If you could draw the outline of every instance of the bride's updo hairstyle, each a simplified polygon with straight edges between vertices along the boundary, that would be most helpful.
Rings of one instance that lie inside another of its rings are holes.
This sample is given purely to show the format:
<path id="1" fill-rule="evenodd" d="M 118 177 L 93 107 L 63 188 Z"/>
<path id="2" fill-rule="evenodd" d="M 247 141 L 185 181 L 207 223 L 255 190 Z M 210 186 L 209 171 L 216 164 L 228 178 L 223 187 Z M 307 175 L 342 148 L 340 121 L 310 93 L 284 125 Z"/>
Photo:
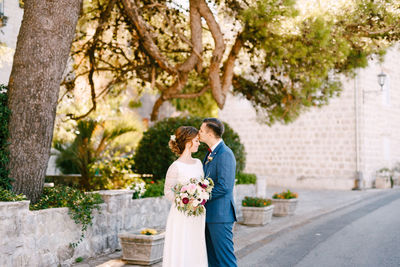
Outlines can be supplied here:
<path id="1" fill-rule="evenodd" d="M 175 135 L 172 135 L 169 142 L 169 146 L 172 152 L 179 156 L 180 155 L 182 154 L 185 149 L 185 147 L 186 143 L 190 142 L 198 135 L 198 131 L 195 127 L 189 126 L 181 126 L 175 131 Z"/>

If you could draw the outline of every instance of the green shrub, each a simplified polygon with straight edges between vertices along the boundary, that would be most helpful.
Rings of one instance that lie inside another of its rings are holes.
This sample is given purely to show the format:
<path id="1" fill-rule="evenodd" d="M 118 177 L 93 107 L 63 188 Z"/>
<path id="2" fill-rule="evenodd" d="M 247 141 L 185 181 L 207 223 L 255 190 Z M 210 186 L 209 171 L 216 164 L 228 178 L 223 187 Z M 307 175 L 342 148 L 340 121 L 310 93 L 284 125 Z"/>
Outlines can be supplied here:
<path id="1" fill-rule="evenodd" d="M 26 198 L 25 196 L 21 194 L 22 195 L 16 195 L 15 193 L 10 190 L 6 189 L 0 187 L 0 201 L 19 201 L 26 200 Z"/>
<path id="2" fill-rule="evenodd" d="M 64 174 L 79 173 L 81 174 L 81 178 L 79 184 L 81 188 L 87 191 L 96 189 L 96 185 L 93 181 L 95 174 L 92 170 L 92 165 L 100 158 L 112 141 L 124 134 L 130 132 L 135 131 L 135 129 L 131 127 L 127 127 L 123 125 L 119 125 L 111 130 L 106 128 L 104 122 L 99 122 L 92 119 L 87 119 L 79 121 L 75 130 L 76 136 L 72 144 L 65 144 L 61 141 L 57 140 L 54 143 L 54 148 L 60 152 L 57 157 L 56 161 L 56 165 Z"/>
<path id="3" fill-rule="evenodd" d="M 242 201 L 242 206 L 251 207 L 265 207 L 271 205 L 272 203 L 270 199 L 267 199 L 255 197 L 250 197 L 246 196 Z"/>
<path id="4" fill-rule="evenodd" d="M 0 85 L 0 188 L 11 190 L 12 186 L 11 185 L 11 180 L 8 175 L 9 175 L 9 171 L 7 170 L 8 158 L 9 154 L 8 149 L 8 139 L 9 135 L 8 130 L 8 125 L 10 113 L 9 107 L 8 109 L 7 104 L 7 87 L 4 85 Z"/>
<path id="5" fill-rule="evenodd" d="M 274 193 L 273 197 L 271 198 L 276 199 L 289 199 L 298 198 L 298 194 L 294 192 L 292 192 L 288 189 L 287 191 L 284 191 L 280 193 Z"/>
<path id="6" fill-rule="evenodd" d="M 150 197 L 156 197 L 163 196 L 164 194 L 164 180 L 155 180 L 157 181 L 150 180 L 146 180 L 146 187 L 145 185 L 146 190 L 144 194 L 143 193 L 143 198 Z"/>
<path id="7" fill-rule="evenodd" d="M 193 126 L 198 128 L 202 125 L 203 118 L 197 117 L 177 117 L 175 118 L 168 118 L 158 122 L 144 133 L 136 151 L 134 158 L 134 169 L 136 173 L 145 174 L 153 174 L 155 180 L 164 179 L 167 170 L 169 166 L 177 157 L 171 151 L 168 146 L 168 143 L 171 135 L 173 135 L 176 129 L 181 126 Z M 238 134 L 232 130 L 230 126 L 225 123 L 225 132 L 222 137 L 227 146 L 231 148 L 235 156 L 237 163 L 236 171 L 241 172 L 245 166 L 245 154 L 244 147 L 241 143 Z M 192 155 L 202 161 L 207 152 L 207 147 L 205 144 L 201 144 L 198 152 Z"/>
<path id="8" fill-rule="evenodd" d="M 113 156 L 109 158 L 102 159 L 94 163 L 91 167 L 92 171 L 95 175 L 91 181 L 91 188 L 95 190 L 112 189 L 122 189 L 126 188 L 132 184 L 135 181 L 133 169 L 133 155 L 119 156 Z"/>
<path id="9" fill-rule="evenodd" d="M 130 185 L 128 188 L 133 191 L 132 198 L 133 199 L 138 199 L 143 197 L 146 191 L 146 184 L 144 180 L 140 178 L 135 178 L 135 179 Z"/>
<path id="10" fill-rule="evenodd" d="M 98 193 L 85 193 L 79 190 L 70 187 L 62 186 L 57 186 L 53 188 L 45 187 L 42 195 L 40 199 L 37 203 L 31 205 L 29 210 L 37 210 L 50 208 L 65 207 L 69 207 L 69 214 L 76 224 L 82 224 L 82 233 L 79 241 L 75 243 L 70 243 L 71 247 L 76 247 L 83 240 L 85 231 L 86 231 L 88 226 L 92 224 L 92 218 L 93 220 L 92 211 L 95 209 L 99 210 L 99 204 L 104 202 L 101 197 Z"/>
<path id="11" fill-rule="evenodd" d="M 254 174 L 242 173 L 238 173 L 236 176 L 236 184 L 255 184 L 257 179 L 257 176 Z"/>

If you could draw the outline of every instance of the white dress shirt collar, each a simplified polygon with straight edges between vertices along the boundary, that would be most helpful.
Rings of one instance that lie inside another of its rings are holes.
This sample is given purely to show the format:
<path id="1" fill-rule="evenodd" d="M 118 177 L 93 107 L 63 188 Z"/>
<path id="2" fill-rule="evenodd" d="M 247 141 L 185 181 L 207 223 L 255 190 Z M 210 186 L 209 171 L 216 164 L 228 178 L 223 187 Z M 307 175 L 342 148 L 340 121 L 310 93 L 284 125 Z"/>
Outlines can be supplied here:
<path id="1" fill-rule="evenodd" d="M 222 139 L 219 139 L 219 141 L 211 147 L 211 151 L 214 151 L 217 146 L 222 142 Z"/>

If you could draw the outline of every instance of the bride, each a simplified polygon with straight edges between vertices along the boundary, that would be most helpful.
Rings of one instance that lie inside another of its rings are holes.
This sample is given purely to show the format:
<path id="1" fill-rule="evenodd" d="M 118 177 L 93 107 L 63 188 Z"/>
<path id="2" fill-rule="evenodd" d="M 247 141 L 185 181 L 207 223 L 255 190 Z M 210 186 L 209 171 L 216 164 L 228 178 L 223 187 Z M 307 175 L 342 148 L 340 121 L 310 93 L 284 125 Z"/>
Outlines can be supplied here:
<path id="1" fill-rule="evenodd" d="M 176 208 L 174 201 L 175 197 L 172 189 L 178 182 L 184 184 L 189 182 L 190 178 L 200 178 L 204 177 L 202 164 L 200 160 L 192 158 L 191 154 L 197 151 L 200 144 L 199 140 L 198 131 L 196 128 L 189 126 L 181 126 L 176 131 L 169 142 L 169 146 L 173 152 L 180 157 L 171 164 L 167 172 L 165 182 L 164 193 L 167 199 L 172 202 L 166 226 L 163 260 L 163 267 L 208 267 L 205 237 L 205 213 L 199 216 L 187 216 Z"/>

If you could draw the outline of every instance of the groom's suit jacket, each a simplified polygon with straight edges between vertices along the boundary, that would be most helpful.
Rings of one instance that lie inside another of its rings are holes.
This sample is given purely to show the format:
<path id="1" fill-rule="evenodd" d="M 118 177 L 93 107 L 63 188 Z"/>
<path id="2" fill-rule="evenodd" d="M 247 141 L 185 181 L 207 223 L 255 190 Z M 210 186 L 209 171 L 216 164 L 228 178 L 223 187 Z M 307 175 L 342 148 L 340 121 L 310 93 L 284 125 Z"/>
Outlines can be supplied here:
<path id="1" fill-rule="evenodd" d="M 236 215 L 233 194 L 233 188 L 235 183 L 236 161 L 232 150 L 222 141 L 212 152 L 207 154 L 203 161 L 203 166 L 205 177 L 211 178 L 214 182 L 214 187 L 211 194 L 211 197 L 205 205 L 206 209 L 206 223 L 233 223 L 236 219 Z M 213 160 L 209 160 L 211 156 Z"/>

